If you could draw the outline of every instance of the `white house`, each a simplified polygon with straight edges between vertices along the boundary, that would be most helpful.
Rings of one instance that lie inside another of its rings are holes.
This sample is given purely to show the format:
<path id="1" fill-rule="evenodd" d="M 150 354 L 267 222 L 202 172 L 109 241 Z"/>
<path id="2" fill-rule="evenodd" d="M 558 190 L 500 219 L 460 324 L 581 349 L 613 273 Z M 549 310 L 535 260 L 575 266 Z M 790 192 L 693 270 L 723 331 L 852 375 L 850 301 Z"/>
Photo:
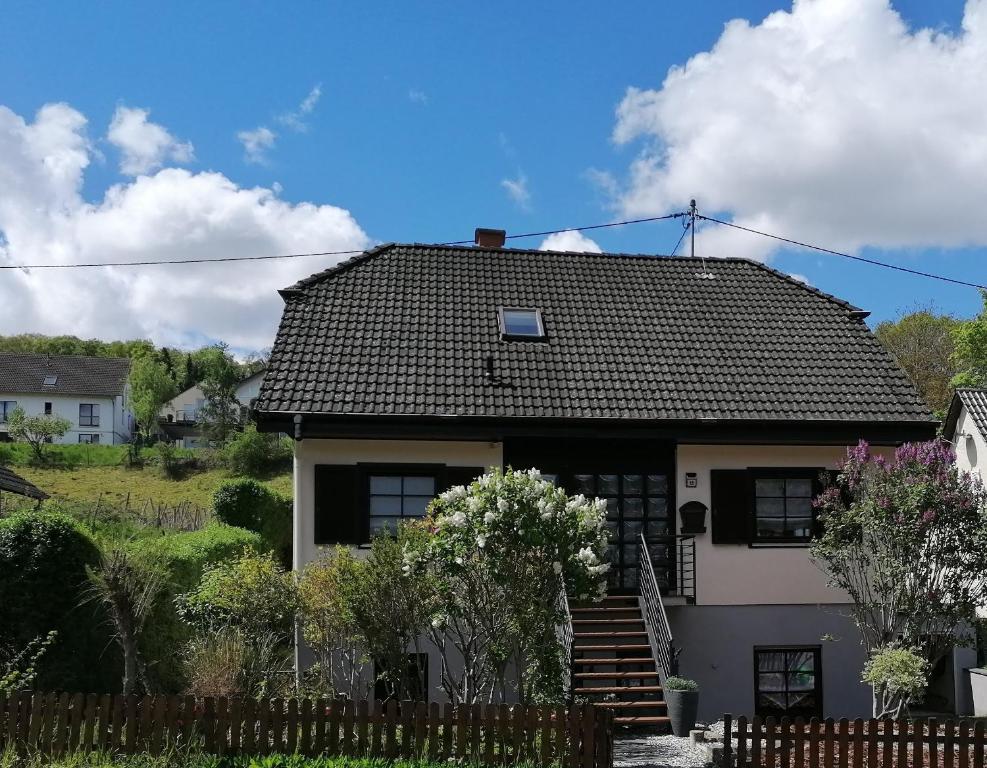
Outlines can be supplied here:
<path id="1" fill-rule="evenodd" d="M 66 418 L 71 424 L 69 431 L 56 442 L 63 443 L 121 444 L 129 441 L 133 427 L 133 416 L 130 410 L 128 379 L 131 360 L 124 358 L 19 354 L 0 354 L 0 440 L 9 439 L 7 421 L 14 409 L 21 406 L 27 415 L 52 414 Z"/>
<path id="2" fill-rule="evenodd" d="M 952 443 L 959 469 L 977 476 L 982 480 L 987 480 L 985 469 L 987 465 L 987 388 L 960 388 L 954 394 L 944 423 L 944 437 Z"/>
<path id="3" fill-rule="evenodd" d="M 832 589 L 807 553 L 816 518 L 811 502 L 823 473 L 838 468 L 848 448 L 864 438 L 881 450 L 935 436 L 937 423 L 907 378 L 865 325 L 866 312 L 758 263 L 739 259 L 696 259 L 506 249 L 503 232 L 477 230 L 478 247 L 388 244 L 282 290 L 285 309 L 256 407 L 259 428 L 294 436 L 294 559 L 299 569 L 334 542 L 359 546 L 403 518 L 421 516 L 431 496 L 493 467 L 537 468 L 570 491 L 607 499 L 612 583 L 604 605 L 574 608 L 574 692 L 618 708 L 618 724 L 665 724 L 661 684 L 668 673 L 667 642 L 680 648 L 679 671 L 701 683 L 701 717 L 716 718 L 724 713 L 854 716 L 870 713 L 870 690 L 859 681 L 864 657 L 857 630 L 847 616 L 847 595 Z M 942 696 L 959 708 L 950 668 Z M 427 673 L 434 693 L 440 664 L 431 658 Z M 671 638 L 653 617 L 667 614 Z"/>
<path id="4" fill-rule="evenodd" d="M 159 426 L 162 433 L 171 440 L 185 448 L 195 448 L 203 445 L 202 432 L 199 422 L 199 413 L 205 404 L 205 396 L 200 386 L 195 385 L 180 393 L 162 407 L 159 416 Z M 263 368 L 240 381 L 236 386 L 235 395 L 241 410 L 241 417 L 245 420 L 253 402 L 259 394 L 260 386 L 264 373 Z"/>

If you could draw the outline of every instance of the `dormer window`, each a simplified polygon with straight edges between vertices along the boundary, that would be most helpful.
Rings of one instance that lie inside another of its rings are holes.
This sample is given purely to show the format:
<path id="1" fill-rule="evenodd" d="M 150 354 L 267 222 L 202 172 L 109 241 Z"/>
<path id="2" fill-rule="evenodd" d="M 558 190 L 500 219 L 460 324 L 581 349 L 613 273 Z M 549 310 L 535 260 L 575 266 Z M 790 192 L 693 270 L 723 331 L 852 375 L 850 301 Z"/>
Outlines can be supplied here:
<path id="1" fill-rule="evenodd" d="M 500 326 L 502 337 L 507 340 L 523 340 L 544 339 L 545 333 L 540 310 L 531 308 L 500 308 Z"/>
<path id="2" fill-rule="evenodd" d="M 43 386 L 55 386 L 57 383 L 57 375 L 49 375 L 44 377 Z"/>

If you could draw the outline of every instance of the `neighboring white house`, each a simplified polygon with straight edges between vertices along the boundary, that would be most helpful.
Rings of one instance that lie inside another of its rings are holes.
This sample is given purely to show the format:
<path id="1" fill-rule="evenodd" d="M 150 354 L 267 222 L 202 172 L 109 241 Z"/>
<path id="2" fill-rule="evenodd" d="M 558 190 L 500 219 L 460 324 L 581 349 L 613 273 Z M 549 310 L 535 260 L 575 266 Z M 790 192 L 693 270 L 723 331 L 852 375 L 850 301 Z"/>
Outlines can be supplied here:
<path id="1" fill-rule="evenodd" d="M 205 404 L 205 396 L 199 385 L 194 385 L 177 395 L 162 407 L 159 417 L 159 427 L 164 436 L 183 448 L 197 448 L 204 444 L 201 427 L 199 423 L 199 414 Z M 245 419 L 259 392 L 264 373 L 264 368 L 241 380 L 236 387 L 235 394 L 241 409 L 241 416 Z"/>
<path id="2" fill-rule="evenodd" d="M 977 476 L 982 480 L 987 480 L 985 469 L 987 465 L 987 389 L 961 388 L 954 393 L 944 425 L 944 437 L 952 443 L 956 456 L 957 465 L 960 470 Z"/>
<path id="3" fill-rule="evenodd" d="M 7 421 L 14 409 L 21 406 L 27 415 L 51 414 L 67 418 L 72 427 L 57 443 L 122 444 L 130 439 L 133 427 L 133 416 L 130 410 L 128 379 L 131 360 L 124 358 L 22 354 L 0 354 L 0 440 L 9 439 Z"/>
<path id="4" fill-rule="evenodd" d="M 865 717 L 871 708 L 870 690 L 859 681 L 865 656 L 847 609 L 848 596 L 829 587 L 807 549 L 816 524 L 812 501 L 824 472 L 834 470 L 860 438 L 887 452 L 903 442 L 934 438 L 937 423 L 903 372 L 867 328 L 867 313 L 757 262 L 735 259 L 666 258 L 506 249 L 503 239 L 478 230 L 479 248 L 394 244 L 382 246 L 281 291 L 286 306 L 256 407 L 258 428 L 294 436 L 294 559 L 299 570 L 332 544 L 361 545 L 402 518 L 422 516 L 431 497 L 492 467 L 538 468 L 570 492 L 607 498 L 611 545 L 610 611 L 582 607 L 575 624 L 575 693 L 618 698 L 619 722 L 663 724 L 660 677 L 658 628 L 635 610 L 656 603 L 638 585 L 654 569 L 684 674 L 699 681 L 701 716 L 713 720 L 724 712 Z M 965 708 L 952 662 L 941 682 L 944 707 Z M 432 656 L 426 668 L 431 690 L 436 691 L 440 662 Z"/>

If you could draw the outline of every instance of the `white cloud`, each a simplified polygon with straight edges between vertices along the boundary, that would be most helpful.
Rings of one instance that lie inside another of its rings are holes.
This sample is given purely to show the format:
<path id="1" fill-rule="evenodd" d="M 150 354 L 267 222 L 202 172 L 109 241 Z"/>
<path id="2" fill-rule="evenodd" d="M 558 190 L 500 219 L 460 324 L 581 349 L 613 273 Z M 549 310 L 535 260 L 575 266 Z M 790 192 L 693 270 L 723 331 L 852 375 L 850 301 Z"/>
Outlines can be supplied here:
<path id="1" fill-rule="evenodd" d="M 510 199 L 523 211 L 530 211 L 531 194 L 528 188 L 528 178 L 520 171 L 514 179 L 502 179 L 501 184 L 502 188 L 506 191 Z"/>
<path id="2" fill-rule="evenodd" d="M 186 163 L 194 159 L 193 147 L 191 143 L 178 141 L 162 125 L 148 121 L 149 110 L 119 106 L 114 113 L 107 134 L 107 140 L 118 148 L 122 154 L 120 169 L 122 173 L 136 176 L 158 169 L 167 161 Z"/>
<path id="3" fill-rule="evenodd" d="M 421 105 L 427 105 L 429 100 L 428 96 L 424 91 L 414 88 L 408 89 L 407 98 L 413 103 Z"/>
<path id="4" fill-rule="evenodd" d="M 239 131 L 236 135 L 237 140 L 244 146 L 244 157 L 248 162 L 262 164 L 267 161 L 267 152 L 275 146 L 278 135 L 265 126 L 260 126 L 255 129 Z"/>
<path id="5" fill-rule="evenodd" d="M 283 113 L 276 118 L 278 122 L 297 132 L 304 132 L 308 130 L 308 125 L 305 121 L 305 118 L 312 113 L 321 97 L 321 84 L 316 84 L 295 110 Z"/>
<path id="6" fill-rule="evenodd" d="M 602 253 L 602 248 L 593 240 L 585 236 L 581 232 L 570 230 L 551 234 L 539 245 L 539 250 L 546 250 L 580 252 Z"/>
<path id="7" fill-rule="evenodd" d="M 644 141 L 619 198 L 621 211 L 628 216 L 654 215 L 683 209 L 696 197 L 702 212 L 727 212 L 738 223 L 840 249 L 987 245 L 987 218 L 981 209 L 987 194 L 987 104 L 981 96 L 987 77 L 987 0 L 968 0 L 961 29 L 954 33 L 910 29 L 886 0 L 796 0 L 790 12 L 774 12 L 757 25 L 740 19 L 729 22 L 713 48 L 670 70 L 660 90 L 629 89 L 618 109 L 613 138 L 619 144 Z M 700 234 L 697 246 L 706 255 L 744 255 L 766 259 L 777 246 L 765 239 L 708 225 Z"/>
<path id="8" fill-rule="evenodd" d="M 330 205 L 284 202 L 271 188 L 241 188 L 219 172 L 193 173 L 185 169 L 166 168 L 108 188 L 100 201 L 88 202 L 82 196 L 84 175 L 94 153 L 86 136 L 86 117 L 64 103 L 44 106 L 31 122 L 0 105 L 0 264 L 40 264 L 202 258 L 363 249 L 370 240 L 347 210 Z M 187 344 L 220 338 L 243 350 L 270 346 L 282 304 L 276 290 L 339 260 L 344 256 L 201 265 L 61 270 L 4 270 L 0 275 L 0 327 L 6 332 L 70 333 L 107 339 L 143 336 L 160 343 Z"/>

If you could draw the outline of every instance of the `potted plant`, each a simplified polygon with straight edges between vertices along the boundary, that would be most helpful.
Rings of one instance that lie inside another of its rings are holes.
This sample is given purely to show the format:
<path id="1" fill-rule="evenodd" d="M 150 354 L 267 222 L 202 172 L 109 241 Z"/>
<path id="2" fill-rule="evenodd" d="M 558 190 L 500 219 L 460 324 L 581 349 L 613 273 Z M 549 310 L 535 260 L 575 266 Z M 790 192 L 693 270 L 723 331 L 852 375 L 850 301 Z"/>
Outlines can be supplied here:
<path id="1" fill-rule="evenodd" d="M 688 736 L 690 731 L 695 727 L 698 711 L 698 698 L 699 694 L 698 685 L 694 680 L 674 676 L 667 678 L 664 684 L 664 694 L 667 705 L 667 710 L 673 734 L 680 737 Z"/>

